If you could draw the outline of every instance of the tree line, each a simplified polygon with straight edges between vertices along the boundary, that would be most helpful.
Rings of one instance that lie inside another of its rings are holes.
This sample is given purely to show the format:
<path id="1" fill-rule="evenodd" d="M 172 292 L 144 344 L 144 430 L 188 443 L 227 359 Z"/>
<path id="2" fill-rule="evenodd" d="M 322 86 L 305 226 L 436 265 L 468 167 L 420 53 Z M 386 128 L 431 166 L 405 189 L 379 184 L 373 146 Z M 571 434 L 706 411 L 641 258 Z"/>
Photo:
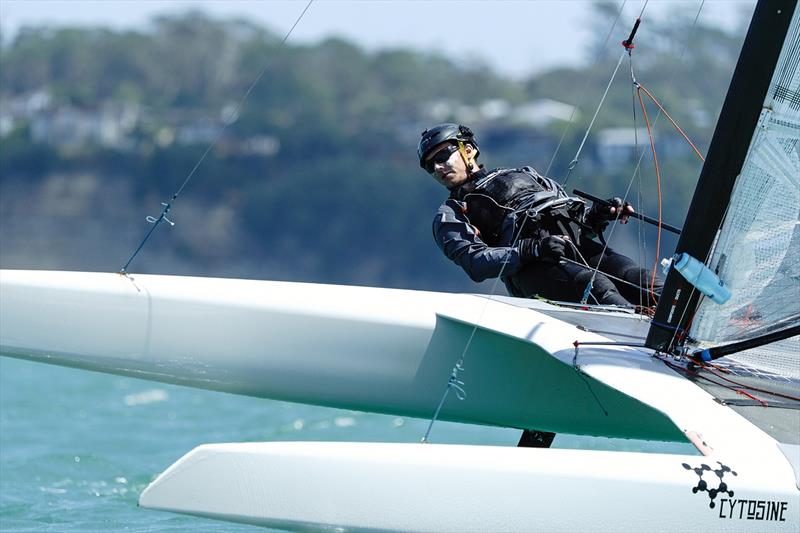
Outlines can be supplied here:
<path id="1" fill-rule="evenodd" d="M 133 267 L 136 271 L 223 275 L 450 290 L 476 290 L 470 281 L 435 248 L 429 231 L 432 214 L 445 194 L 418 167 L 415 150 L 420 131 L 436 121 L 471 119 L 481 145 L 482 158 L 489 166 L 533 164 L 543 172 L 553 158 L 550 175 L 562 177 L 579 144 L 618 54 L 614 47 L 595 67 L 557 68 L 520 80 L 507 79 L 485 66 L 466 67 L 441 56 L 405 50 L 367 51 L 339 37 L 311 45 L 281 44 L 278 35 L 249 21 L 213 19 L 199 11 L 156 19 L 144 30 L 24 28 L 0 49 L 0 105 L 43 88 L 53 97 L 49 108 L 94 109 L 109 103 L 134 105 L 141 111 L 128 150 L 92 145 L 69 151 L 31 140 L 30 123 L 21 119 L 2 141 L 0 160 L 2 267 L 114 269 L 110 256 L 122 259 L 148 227 L 141 222 L 144 214 L 156 214 L 206 151 L 207 145 L 161 144 L 159 133 L 200 116 L 216 122 L 233 141 L 266 136 L 276 139 L 280 148 L 269 156 L 225 150 L 222 142 L 206 157 L 173 209 L 178 225 L 157 236 Z M 692 21 L 677 13 L 641 31 L 633 59 L 638 78 L 660 98 L 703 151 L 707 148 L 744 33 L 698 24 L 688 50 L 685 36 Z M 622 195 L 634 173 L 634 158 L 610 169 L 598 159 L 595 138 L 591 137 L 571 184 L 602 196 Z M 662 163 L 666 177 L 665 220 L 680 226 L 700 167 L 688 148 L 684 154 L 671 149 Z M 618 78 L 593 130 L 633 127 L 630 77 Z M 571 126 L 561 119 L 538 124 L 520 120 L 512 110 L 527 103 L 549 99 L 575 106 L 585 98 Z M 651 165 L 646 158 L 642 167 L 641 208 L 652 213 L 656 200 Z M 265 73 L 234 118 L 224 116 L 235 105 L 261 70 Z M 598 3 L 595 21 L 607 33 L 614 11 Z M 502 102 L 510 112 L 490 117 L 480 114 L 482 103 Z M 655 131 L 659 142 L 675 137 L 664 120 Z M 70 199 L 77 206 L 73 211 L 52 209 Z M 33 226 L 19 223 L 21 213 L 38 220 Z"/>

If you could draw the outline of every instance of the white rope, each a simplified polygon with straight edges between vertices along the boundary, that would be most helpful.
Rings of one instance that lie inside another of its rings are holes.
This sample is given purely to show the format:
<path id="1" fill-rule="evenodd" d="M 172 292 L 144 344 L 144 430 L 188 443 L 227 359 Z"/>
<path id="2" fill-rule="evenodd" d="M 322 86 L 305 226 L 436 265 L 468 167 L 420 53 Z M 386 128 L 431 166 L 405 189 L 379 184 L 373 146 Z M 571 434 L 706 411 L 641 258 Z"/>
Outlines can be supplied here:
<path id="1" fill-rule="evenodd" d="M 549 176 L 553 164 L 565 138 L 573 123 L 577 111 L 582 105 L 588 92 L 589 85 L 591 80 L 591 74 L 595 69 L 601 58 L 609 40 L 621 16 L 627 1 L 625 0 L 621 5 L 614 21 L 605 38 L 603 43 L 599 49 L 591 66 L 582 89 L 581 94 L 576 105 L 572 109 L 570 116 L 552 156 L 544 173 L 545 176 Z"/>
<path id="2" fill-rule="evenodd" d="M 452 370 L 446 388 L 424 435 L 420 441 L 427 443 L 433 427 L 438 418 L 451 389 L 456 390 L 459 398 L 463 399 L 466 395 L 464 388 L 464 382 L 458 379 L 459 373 L 464 370 L 464 362 L 466 354 L 472 342 L 490 302 L 496 294 L 497 287 L 507 264 L 504 264 L 501 269 L 491 288 L 489 296 L 486 300 L 458 361 Z M 573 161 L 576 164 L 578 158 L 613 81 L 628 50 L 624 50 L 621 55 L 601 100 Z M 636 175 L 640 168 L 646 150 L 643 149 L 639 158 L 632 177 L 628 184 L 623 201 L 623 206 L 629 194 Z M 594 280 L 607 247 L 607 243 L 613 235 L 618 219 L 615 219 L 611 226 L 608 239 L 603 249 L 597 266 L 594 270 L 592 280 Z M 689 33 L 691 37 L 695 29 L 705 1 L 702 0 Z M 517 242 L 528 216 L 527 212 L 519 229 L 512 240 L 512 248 Z M 679 57 L 679 64 L 688 47 L 688 38 Z M 672 84 L 678 67 L 674 67 L 668 85 Z M 571 171 L 575 165 L 571 163 L 568 173 L 562 185 L 565 185 Z M 649 0 L 643 6 L 639 16 L 641 19 Z M 653 122 L 653 127 L 661 115 L 660 109 Z M 567 130 L 566 129 L 561 138 L 562 142 Z M 561 145 L 561 141 L 556 148 L 556 153 Z M 555 158 L 555 153 L 550 163 L 551 166 Z"/>
<path id="3" fill-rule="evenodd" d="M 177 190 L 166 203 L 162 203 L 164 209 L 159 217 L 149 216 L 145 219 L 153 225 L 136 248 L 120 271 L 120 273 L 127 275 L 127 270 L 133 260 L 143 248 L 145 244 L 163 220 L 174 226 L 174 223 L 165 217 L 169 212 L 173 204 L 195 174 L 208 155 L 217 145 L 226 131 L 230 123 L 226 121 L 218 131 L 213 139 Z M 266 72 L 271 63 L 267 62 L 235 106 L 233 115 L 237 115 L 247 98 Z M 305 7 L 281 41 L 279 46 L 283 46 L 315 0 L 309 0 Z"/>
<path id="4" fill-rule="evenodd" d="M 573 170 L 577 164 L 581 153 L 596 119 L 619 69 L 626 53 L 630 54 L 630 49 L 626 46 L 621 54 L 613 73 L 608 83 L 601 99 L 596 109 L 592 119 L 587 129 L 576 153 L 573 159 L 569 164 L 567 173 L 561 186 L 565 186 Z M 643 15 L 649 1 L 650 0 L 646 0 L 639 14 L 637 21 L 637 25 Z"/>
<path id="5" fill-rule="evenodd" d="M 452 389 L 456 388 L 460 393 L 459 397 L 463 399 L 466 393 L 463 387 L 465 383 L 458 378 L 460 372 L 464 370 L 464 362 L 466 354 L 472 343 L 477 331 L 479 325 L 482 321 L 487 308 L 496 295 L 497 288 L 501 280 L 507 264 L 506 262 L 502 267 L 490 290 L 489 297 L 483 305 L 480 313 L 474 325 L 471 333 L 457 362 L 452 369 L 449 379 L 439 403 L 432 417 L 425 433 L 421 440 L 422 444 L 429 442 L 429 437 L 435 423 L 438 419 L 447 397 Z M 527 211 L 516 234 L 513 238 L 510 247 L 515 246 L 520 238 L 521 232 L 528 218 Z M 615 70 L 613 78 L 615 76 L 621 62 L 621 59 Z M 604 98 L 610 88 L 607 87 L 604 94 Z M 616 18 L 613 25 L 616 25 L 617 20 Z"/>
<path id="6" fill-rule="evenodd" d="M 688 47 L 688 45 L 694 32 L 705 2 L 705 0 L 702 0 L 689 32 L 689 37 L 684 42 L 679 59 L 672 71 L 669 82 L 667 84 L 668 86 L 672 85 L 677 69 L 677 65 L 682 64 L 682 59 Z M 623 207 L 626 202 L 636 176 L 640 171 L 641 165 L 647 148 L 642 148 L 636 165 L 623 197 Z M 619 220 L 619 218 L 615 218 L 609 230 L 608 237 L 602 251 L 600 260 L 597 266 L 594 270 L 592 277 L 589 283 L 592 284 L 599 269 L 600 264 Z M 652 127 L 654 128 L 662 113 L 660 107 L 652 123 Z M 632 84 L 636 85 L 636 82 L 631 59 L 631 74 Z M 678 334 L 676 331 L 673 335 Z"/>
<path id="7" fill-rule="evenodd" d="M 575 155 L 573 159 L 569 164 L 567 174 L 561 186 L 565 186 L 569 178 L 572 171 L 577 164 L 582 151 L 593 126 L 606 98 L 612 84 L 614 80 L 627 51 L 625 50 L 621 54 L 616 66 L 606 87 L 602 97 L 595 111 L 591 121 L 586 131 Z"/>

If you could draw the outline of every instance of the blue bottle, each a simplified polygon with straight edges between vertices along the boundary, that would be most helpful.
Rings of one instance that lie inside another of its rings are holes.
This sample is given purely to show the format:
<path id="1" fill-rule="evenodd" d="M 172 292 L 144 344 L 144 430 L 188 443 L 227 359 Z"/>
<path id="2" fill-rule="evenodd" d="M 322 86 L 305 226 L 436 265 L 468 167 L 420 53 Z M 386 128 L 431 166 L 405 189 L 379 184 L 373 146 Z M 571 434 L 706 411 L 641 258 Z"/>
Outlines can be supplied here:
<path id="1" fill-rule="evenodd" d="M 686 253 L 675 254 L 672 260 L 673 266 L 687 281 L 708 297 L 718 304 L 723 304 L 730 299 L 731 293 L 715 273 L 698 260 Z"/>

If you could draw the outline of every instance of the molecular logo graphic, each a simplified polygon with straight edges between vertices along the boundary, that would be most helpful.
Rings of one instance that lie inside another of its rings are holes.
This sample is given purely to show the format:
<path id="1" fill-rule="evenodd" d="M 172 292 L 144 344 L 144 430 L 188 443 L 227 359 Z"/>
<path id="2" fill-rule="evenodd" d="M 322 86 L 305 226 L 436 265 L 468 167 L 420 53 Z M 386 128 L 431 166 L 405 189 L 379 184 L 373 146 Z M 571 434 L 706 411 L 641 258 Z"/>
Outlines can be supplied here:
<path id="1" fill-rule="evenodd" d="M 692 493 L 707 492 L 710 499 L 709 507 L 714 509 L 715 505 L 714 500 L 718 494 L 725 493 L 730 497 L 734 497 L 734 492 L 728 489 L 728 484 L 722 479 L 727 472 L 737 477 L 737 473 L 727 466 L 718 461 L 717 462 L 720 468 L 714 469 L 704 463 L 697 467 L 692 467 L 686 463 L 681 464 L 686 470 L 691 470 L 698 475 L 699 479 L 697 486 L 692 488 Z M 716 488 L 709 488 L 709 484 L 703 476 L 707 472 L 712 472 L 718 477 L 718 483 Z"/>

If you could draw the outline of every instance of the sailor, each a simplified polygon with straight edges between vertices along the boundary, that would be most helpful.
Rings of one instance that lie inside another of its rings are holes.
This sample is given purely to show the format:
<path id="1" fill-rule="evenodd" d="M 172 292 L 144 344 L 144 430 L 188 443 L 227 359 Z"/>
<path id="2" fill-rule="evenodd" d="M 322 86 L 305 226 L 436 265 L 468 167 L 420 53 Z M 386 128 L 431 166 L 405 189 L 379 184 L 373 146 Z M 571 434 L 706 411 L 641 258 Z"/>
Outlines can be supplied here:
<path id="1" fill-rule="evenodd" d="M 587 299 L 589 303 L 647 307 L 654 304 L 661 291 L 662 283 L 659 279 L 652 281 L 651 274 L 629 258 L 605 246 L 603 231 L 611 220 L 618 219 L 623 225 L 634 211 L 628 203 L 616 198 L 587 207 L 581 199 L 570 197 L 559 184 L 530 167 L 487 170 L 477 160 L 480 152 L 473 132 L 466 126 L 446 122 L 423 131 L 418 147 L 419 163 L 434 179 L 450 191 L 448 199 L 439 207 L 433 222 L 433 232 L 437 245 L 476 282 L 500 276 L 511 295 L 519 297 L 540 297 L 552 300 L 576 302 Z"/>

